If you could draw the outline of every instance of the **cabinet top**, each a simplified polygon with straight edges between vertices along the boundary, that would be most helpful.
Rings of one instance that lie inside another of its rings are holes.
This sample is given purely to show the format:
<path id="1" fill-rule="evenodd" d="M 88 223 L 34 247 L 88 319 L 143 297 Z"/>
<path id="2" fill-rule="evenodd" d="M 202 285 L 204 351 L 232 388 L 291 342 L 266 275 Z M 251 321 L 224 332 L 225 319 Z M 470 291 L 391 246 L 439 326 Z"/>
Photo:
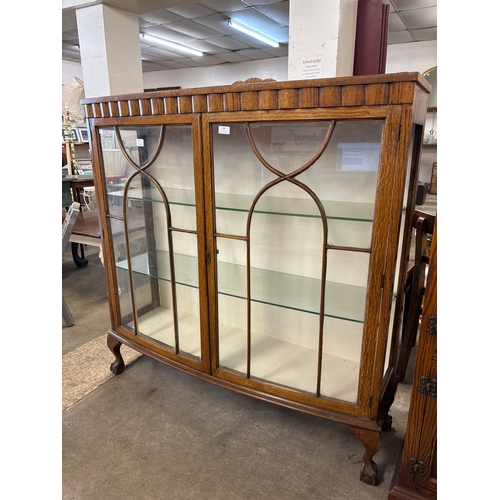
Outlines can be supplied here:
<path id="1" fill-rule="evenodd" d="M 416 93 L 423 95 L 430 93 L 432 87 L 419 72 L 406 72 L 402 73 L 284 81 L 277 81 L 270 79 L 251 78 L 245 81 L 238 81 L 230 85 L 156 91 L 87 98 L 80 101 L 84 106 L 88 118 L 136 116 L 250 110 L 262 110 L 348 106 L 413 104 Z"/>

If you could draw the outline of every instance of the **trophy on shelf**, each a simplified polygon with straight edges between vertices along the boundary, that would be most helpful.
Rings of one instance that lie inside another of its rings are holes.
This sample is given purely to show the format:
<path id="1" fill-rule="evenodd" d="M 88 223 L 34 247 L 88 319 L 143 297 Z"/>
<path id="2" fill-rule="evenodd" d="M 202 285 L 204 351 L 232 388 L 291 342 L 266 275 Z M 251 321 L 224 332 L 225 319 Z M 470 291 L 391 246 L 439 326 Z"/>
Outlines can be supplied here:
<path id="1" fill-rule="evenodd" d="M 66 111 L 64 118 L 64 133 L 66 148 L 66 154 L 68 165 L 68 175 L 76 175 L 78 172 L 78 166 L 75 152 L 74 143 L 73 128 L 71 122 L 71 117 L 68 102 L 65 103 Z"/>

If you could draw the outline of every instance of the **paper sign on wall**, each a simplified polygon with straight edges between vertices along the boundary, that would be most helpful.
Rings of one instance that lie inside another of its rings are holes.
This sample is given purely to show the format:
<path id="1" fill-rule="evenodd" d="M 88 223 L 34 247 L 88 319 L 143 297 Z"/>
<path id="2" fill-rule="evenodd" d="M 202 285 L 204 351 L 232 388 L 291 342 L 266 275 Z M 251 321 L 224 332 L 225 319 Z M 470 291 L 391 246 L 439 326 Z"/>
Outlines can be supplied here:
<path id="1" fill-rule="evenodd" d="M 320 78 L 322 75 L 322 58 L 306 58 L 302 59 L 302 79 L 315 78 Z"/>

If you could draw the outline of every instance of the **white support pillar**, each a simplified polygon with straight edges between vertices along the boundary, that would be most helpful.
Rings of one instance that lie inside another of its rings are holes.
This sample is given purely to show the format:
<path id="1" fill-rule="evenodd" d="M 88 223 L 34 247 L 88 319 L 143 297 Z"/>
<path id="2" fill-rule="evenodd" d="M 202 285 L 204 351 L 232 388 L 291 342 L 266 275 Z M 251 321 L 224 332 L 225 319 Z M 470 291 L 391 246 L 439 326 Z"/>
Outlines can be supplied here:
<path id="1" fill-rule="evenodd" d="M 139 92 L 143 92 L 143 82 L 140 49 L 139 24 L 137 15 L 102 4 L 81 8 L 76 11 L 79 37 L 83 78 L 85 89 L 85 97 L 92 97 Z"/>
<path id="2" fill-rule="evenodd" d="M 293 80 L 311 78 L 320 78 L 353 75 L 354 53 L 356 36 L 357 0 L 295 0 L 291 0 L 289 14 L 289 41 L 288 64 L 288 79 Z"/>

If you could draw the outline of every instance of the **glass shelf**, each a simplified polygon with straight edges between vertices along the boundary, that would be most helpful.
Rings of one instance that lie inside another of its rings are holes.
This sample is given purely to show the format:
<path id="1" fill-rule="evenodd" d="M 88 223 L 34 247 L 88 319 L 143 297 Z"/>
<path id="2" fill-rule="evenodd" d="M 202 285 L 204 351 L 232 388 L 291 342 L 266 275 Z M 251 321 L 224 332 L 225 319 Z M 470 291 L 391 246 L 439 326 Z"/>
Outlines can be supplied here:
<path id="1" fill-rule="evenodd" d="M 256 213 L 289 216 L 309 217 L 318 218 L 320 214 L 317 206 L 312 199 L 300 199 L 269 197 L 262 197 L 257 204 Z M 328 219 L 344 220 L 362 222 L 373 222 L 374 204 L 330 201 L 322 201 Z M 241 212 L 248 212 L 254 199 L 254 195 L 237 195 L 216 193 L 216 209 Z M 170 204 L 177 205 L 194 206 L 194 191 L 190 190 L 170 189 L 164 189 Z M 133 188 L 129 190 L 128 200 L 139 201 L 162 202 L 156 189 Z M 108 192 L 108 195 L 123 198 L 123 191 Z M 152 196 L 153 191 L 156 196 Z"/>
<path id="2" fill-rule="evenodd" d="M 250 273 L 252 301 L 311 314 L 319 315 L 320 293 L 320 281 L 317 279 L 260 269 L 252 268 Z M 365 310 L 366 288 L 327 281 L 325 291 L 325 316 L 359 323 L 363 323 Z M 222 262 L 218 262 L 218 290 L 221 294 L 241 299 L 246 299 L 246 280 L 247 272 L 245 266 Z M 196 257 L 179 254 L 175 254 L 175 264 L 176 282 L 181 285 L 198 288 L 198 262 Z M 132 270 L 136 273 L 170 282 L 169 255 L 164 251 L 157 251 L 158 260 L 168 264 L 163 266 L 164 270 L 155 277 L 150 274 L 150 260 L 151 256 L 146 253 L 138 255 L 132 258 Z M 128 270 L 127 261 L 117 262 L 117 267 Z"/>

